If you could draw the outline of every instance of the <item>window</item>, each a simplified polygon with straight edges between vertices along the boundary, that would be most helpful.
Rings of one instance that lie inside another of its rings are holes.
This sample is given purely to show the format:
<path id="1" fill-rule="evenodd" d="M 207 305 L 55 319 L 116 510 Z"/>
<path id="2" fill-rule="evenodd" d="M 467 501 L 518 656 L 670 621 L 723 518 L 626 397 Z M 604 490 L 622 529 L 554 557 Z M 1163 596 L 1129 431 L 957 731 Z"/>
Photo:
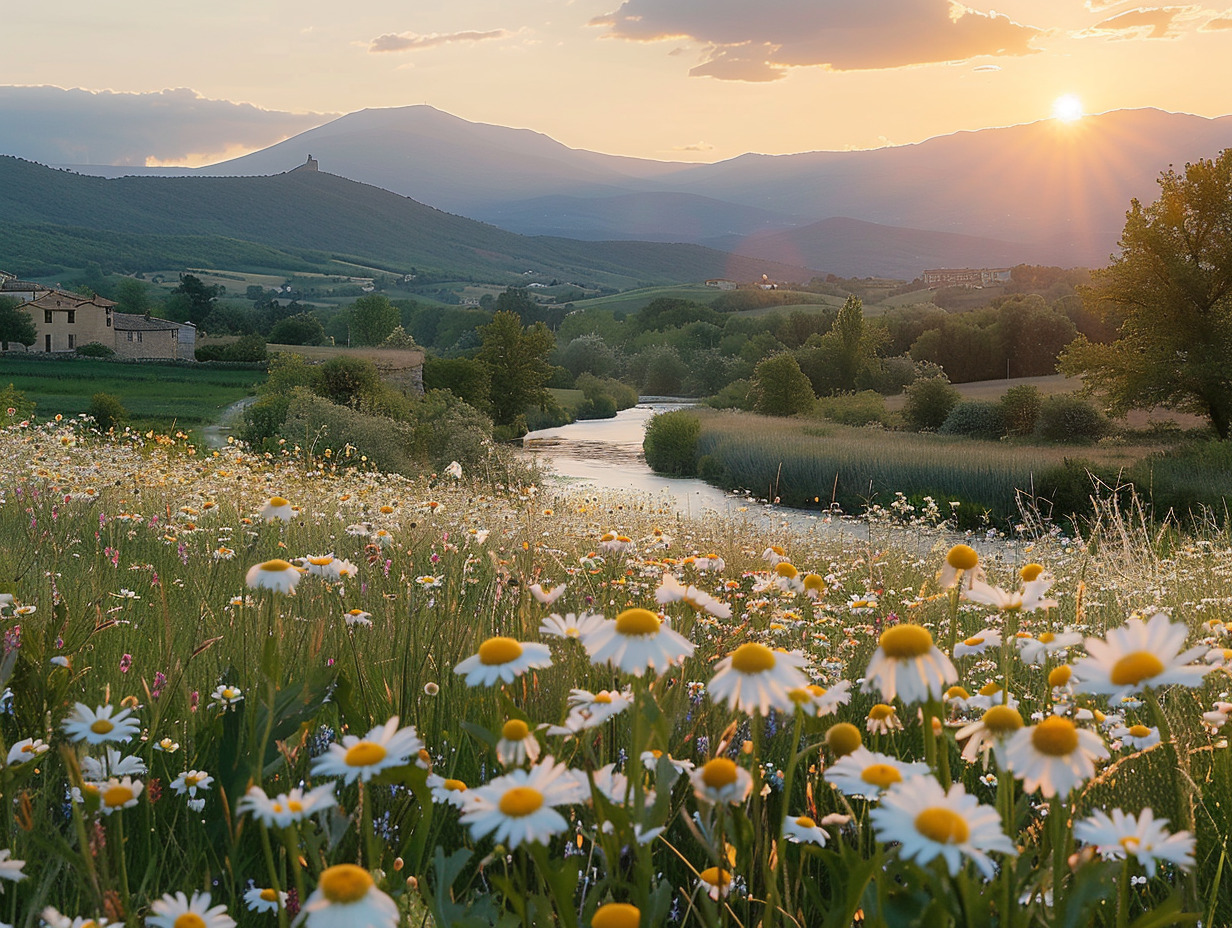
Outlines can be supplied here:
<path id="1" fill-rule="evenodd" d="M 50 310 L 44 310 L 44 320 L 46 324 L 51 324 L 53 320 L 53 312 Z"/>
<path id="2" fill-rule="evenodd" d="M 111 328 L 112 324 L 112 315 L 109 309 L 106 314 L 106 326 Z"/>
<path id="3" fill-rule="evenodd" d="M 71 350 L 75 349 L 76 346 L 75 341 L 75 334 L 68 334 L 68 349 Z M 70 316 L 70 321 L 72 321 L 71 318 L 71 313 Z"/>
<path id="4" fill-rule="evenodd" d="M 126 333 L 127 341 L 132 342 L 133 340 L 133 333 L 130 331 Z"/>
<path id="5" fill-rule="evenodd" d="M 141 342 L 143 338 L 143 333 L 139 331 L 138 333 L 137 331 L 137 342 Z"/>
<path id="6" fill-rule="evenodd" d="M 52 352 L 52 335 L 49 333 L 45 335 L 45 352 Z"/>
<path id="7" fill-rule="evenodd" d="M 75 324 L 75 311 L 71 309 L 68 313 L 68 324 Z"/>

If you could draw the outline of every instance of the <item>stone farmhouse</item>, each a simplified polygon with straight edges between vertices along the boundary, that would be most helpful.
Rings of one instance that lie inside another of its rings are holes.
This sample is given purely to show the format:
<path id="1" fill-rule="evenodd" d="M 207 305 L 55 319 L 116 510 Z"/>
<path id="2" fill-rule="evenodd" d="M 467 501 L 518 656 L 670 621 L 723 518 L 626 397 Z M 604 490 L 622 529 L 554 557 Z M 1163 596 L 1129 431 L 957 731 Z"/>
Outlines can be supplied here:
<path id="1" fill-rule="evenodd" d="M 119 357 L 150 360 L 194 359 L 196 332 L 194 325 L 145 316 L 117 312 L 113 302 L 97 296 L 87 297 L 44 285 L 19 280 L 0 272 L 0 296 L 16 298 L 35 323 L 37 339 L 30 349 L 10 342 L 9 350 L 43 353 L 68 353 L 90 343 L 98 343 L 113 349 Z"/>

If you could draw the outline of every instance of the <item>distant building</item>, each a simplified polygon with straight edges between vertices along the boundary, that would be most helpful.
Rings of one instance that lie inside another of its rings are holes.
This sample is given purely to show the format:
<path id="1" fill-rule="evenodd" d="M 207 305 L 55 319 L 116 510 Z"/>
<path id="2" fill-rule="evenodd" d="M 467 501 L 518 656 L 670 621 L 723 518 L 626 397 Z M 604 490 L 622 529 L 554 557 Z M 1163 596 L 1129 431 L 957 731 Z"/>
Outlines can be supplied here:
<path id="1" fill-rule="evenodd" d="M 963 268 L 957 269 L 949 268 L 947 269 L 930 269 L 923 272 L 923 280 L 926 286 L 956 286 L 979 287 L 995 285 L 1009 282 L 1013 271 L 1008 268 Z"/>
<path id="2" fill-rule="evenodd" d="M 190 324 L 183 324 L 146 315 L 127 314 L 115 312 L 114 317 L 114 348 L 118 356 L 139 359 L 195 359 L 195 327 Z"/>
<path id="3" fill-rule="evenodd" d="M 305 163 L 298 166 L 291 171 L 293 172 L 306 171 L 313 172 L 317 172 L 319 169 L 318 161 L 309 154 Z"/>
<path id="4" fill-rule="evenodd" d="M 717 279 L 709 279 L 705 281 L 705 286 L 722 290 L 732 290 L 736 289 L 738 285 L 734 280 L 719 278 Z"/>

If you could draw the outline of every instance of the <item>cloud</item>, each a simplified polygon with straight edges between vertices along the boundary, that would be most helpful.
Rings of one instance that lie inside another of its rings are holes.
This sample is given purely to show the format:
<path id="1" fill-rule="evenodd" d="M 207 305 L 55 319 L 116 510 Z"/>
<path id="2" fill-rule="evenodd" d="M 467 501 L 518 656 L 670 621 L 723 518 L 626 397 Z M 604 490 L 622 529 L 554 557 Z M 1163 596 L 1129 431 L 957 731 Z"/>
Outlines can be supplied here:
<path id="1" fill-rule="evenodd" d="M 262 148 L 335 118 L 337 114 L 300 114 L 267 110 L 249 104 L 207 99 L 187 88 L 145 93 L 124 93 L 43 86 L 0 86 L 0 152 L 47 164 L 103 164 L 139 166 L 149 163 L 208 162 L 211 157 Z"/>
<path id="2" fill-rule="evenodd" d="M 1000 66 L 992 64 L 983 64 L 973 68 L 973 71 L 978 72 L 997 72 L 1003 70 Z"/>
<path id="3" fill-rule="evenodd" d="M 1208 21 L 1201 26 L 1199 31 L 1205 32 L 1212 31 L 1219 31 L 1232 29 L 1232 10 L 1208 20 Z"/>
<path id="4" fill-rule="evenodd" d="M 1195 6 L 1139 8 L 1123 12 L 1103 20 L 1091 27 L 1075 34 L 1079 37 L 1115 38 L 1119 39 L 1142 38 L 1160 39 L 1175 38 L 1180 34 L 1176 24 L 1177 19 L 1189 19 L 1199 8 Z"/>
<path id="5" fill-rule="evenodd" d="M 671 150 L 679 152 L 705 152 L 714 150 L 715 145 L 702 141 L 698 142 L 679 146 L 676 146 Z"/>
<path id="6" fill-rule="evenodd" d="M 458 42 L 476 42 L 486 40 L 503 38 L 511 34 L 508 30 L 498 29 L 487 31 L 464 31 L 446 34 L 435 33 L 423 35 L 410 32 L 395 34 L 385 34 L 373 39 L 368 49 L 371 53 L 394 52 L 423 49 Z"/>
<path id="7" fill-rule="evenodd" d="M 787 68 L 821 66 L 843 71 L 899 68 L 914 65 L 968 60 L 980 56 L 1025 55 L 1036 51 L 1030 44 L 1043 30 L 1015 22 L 1004 15 L 974 11 L 952 0 L 764 0 L 756 5 L 743 0 L 624 0 L 615 12 L 593 19 L 590 24 L 607 28 L 609 36 L 633 41 L 690 40 L 703 46 L 704 60 L 689 73 L 728 80 L 767 81 L 783 77 Z"/>

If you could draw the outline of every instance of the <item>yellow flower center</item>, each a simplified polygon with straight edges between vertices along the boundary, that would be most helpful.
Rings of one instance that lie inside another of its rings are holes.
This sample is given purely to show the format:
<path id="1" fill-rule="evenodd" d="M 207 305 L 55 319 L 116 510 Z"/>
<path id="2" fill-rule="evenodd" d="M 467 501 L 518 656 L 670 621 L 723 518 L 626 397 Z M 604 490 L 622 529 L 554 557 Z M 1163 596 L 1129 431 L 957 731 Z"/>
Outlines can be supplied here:
<path id="1" fill-rule="evenodd" d="M 322 557 L 312 557 L 308 558 L 308 561 L 315 566 L 326 566 L 332 563 L 335 559 L 331 556 L 324 556 Z"/>
<path id="2" fill-rule="evenodd" d="M 520 657 L 523 652 L 522 645 L 514 639 L 499 636 L 485 640 L 481 645 L 478 652 L 480 663 L 487 666 L 493 666 L 511 663 Z"/>
<path id="3" fill-rule="evenodd" d="M 1037 579 L 1044 570 L 1043 566 L 1037 563 L 1031 563 L 1024 566 L 1020 569 L 1020 577 L 1025 582 L 1032 582 Z"/>
<path id="4" fill-rule="evenodd" d="M 965 640 L 963 643 L 970 647 L 975 647 L 983 643 L 985 639 L 982 637 L 972 637 Z"/>
<path id="5" fill-rule="evenodd" d="M 462 792 L 466 791 L 467 787 L 463 781 L 456 779 L 447 779 L 443 782 L 443 786 L 446 790 L 456 792 Z"/>
<path id="6" fill-rule="evenodd" d="M 357 903 L 364 898 L 373 887 L 374 882 L 370 874 L 362 868 L 352 864 L 341 864 L 327 868 L 321 875 L 319 887 L 326 899 L 332 903 L 345 905 Z"/>
<path id="7" fill-rule="evenodd" d="M 716 867 L 709 867 L 700 872 L 699 877 L 704 883 L 713 886 L 722 887 L 727 885 L 731 880 L 731 874 Z"/>
<path id="8" fill-rule="evenodd" d="M 383 746 L 369 741 L 359 741 L 346 751 L 344 759 L 347 765 L 353 767 L 363 767 L 375 765 L 385 759 L 387 752 Z"/>
<path id="9" fill-rule="evenodd" d="M 706 786 L 715 790 L 720 790 L 735 783 L 737 779 L 737 768 L 734 762 L 727 758 L 715 758 L 705 764 L 702 769 L 701 779 Z"/>
<path id="10" fill-rule="evenodd" d="M 803 585 L 805 590 L 814 591 L 821 591 L 825 586 L 825 581 L 823 577 L 819 575 L 811 573 L 803 577 Z"/>
<path id="11" fill-rule="evenodd" d="M 951 567 L 961 570 L 969 570 L 975 568 L 979 562 L 978 553 L 968 545 L 959 544 L 952 547 L 947 554 L 946 561 Z"/>
<path id="12" fill-rule="evenodd" d="M 833 725 L 827 730 L 825 738 L 826 743 L 837 758 L 847 756 L 862 745 L 862 736 L 858 728 L 850 723 L 843 722 Z"/>
<path id="13" fill-rule="evenodd" d="M 879 645 L 886 656 L 895 659 L 910 659 L 920 657 L 928 653 L 933 648 L 933 639 L 930 632 L 920 626 L 912 624 L 902 624 L 888 629 L 880 636 Z"/>
<path id="14" fill-rule="evenodd" d="M 946 690 L 944 698 L 947 700 L 954 699 L 970 699 L 970 693 L 962 686 L 955 685 Z"/>
<path id="15" fill-rule="evenodd" d="M 998 684 L 994 682 L 990 682 L 981 687 L 979 691 L 978 691 L 981 696 L 990 697 L 998 694 L 1002 692 L 1002 687 Z"/>
<path id="16" fill-rule="evenodd" d="M 173 928 L 206 928 L 206 923 L 201 916 L 191 912 L 187 912 L 177 917 L 173 924 Z"/>
<path id="17" fill-rule="evenodd" d="M 595 695 L 593 702 L 600 704 L 612 704 L 612 697 L 609 691 L 602 691 Z"/>
<path id="18" fill-rule="evenodd" d="M 1136 836 L 1128 835 L 1120 839 L 1119 843 L 1129 853 L 1136 854 L 1141 842 Z"/>
<path id="19" fill-rule="evenodd" d="M 1146 726 L 1139 724 L 1129 727 L 1129 733 L 1132 737 L 1139 738 L 1144 738 L 1150 736 L 1152 730 Z"/>
<path id="20" fill-rule="evenodd" d="M 268 902 L 273 902 L 278 901 L 278 894 L 274 889 L 270 888 L 262 889 L 259 895 L 262 900 Z"/>
<path id="21" fill-rule="evenodd" d="M 1137 651 L 1123 657 L 1115 663 L 1110 674 L 1110 681 L 1117 686 L 1128 686 L 1137 685 L 1144 681 L 1160 674 L 1164 671 L 1164 665 L 1154 654 L 1144 651 Z"/>
<path id="22" fill-rule="evenodd" d="M 234 698 L 239 695 L 239 690 L 230 687 L 223 688 L 222 695 L 224 698 L 229 700 Z"/>
<path id="23" fill-rule="evenodd" d="M 1018 710 L 1005 706 L 996 706 L 987 710 L 982 717 L 982 721 L 986 729 L 995 734 L 1000 735 L 1016 731 L 1023 727 L 1023 720 Z"/>
<path id="24" fill-rule="evenodd" d="M 961 816 L 949 809 L 942 807 L 930 807 L 918 814 L 914 821 L 915 829 L 926 838 L 940 844 L 963 844 L 969 839 L 970 831 L 968 824 Z"/>
<path id="25" fill-rule="evenodd" d="M 782 561 L 773 568 L 778 577 L 788 579 L 794 579 L 798 574 L 798 569 L 788 561 Z"/>
<path id="26" fill-rule="evenodd" d="M 302 813 L 304 810 L 303 804 L 298 801 L 294 800 L 288 800 L 287 807 L 287 811 L 297 814 Z"/>
<path id="27" fill-rule="evenodd" d="M 738 648 L 731 654 L 731 667 L 738 672 L 749 675 L 762 673 L 773 669 L 777 663 L 773 651 L 763 645 L 755 643 L 746 643 Z"/>
<path id="28" fill-rule="evenodd" d="M 194 775 L 185 775 L 184 780 L 185 786 L 188 788 L 196 787 L 202 778 Z"/>
<path id="29" fill-rule="evenodd" d="M 1068 665 L 1061 665 L 1050 671 L 1048 678 L 1048 682 L 1051 687 L 1062 687 L 1068 684 L 1072 676 L 1072 668 Z"/>
<path id="30" fill-rule="evenodd" d="M 103 803 L 109 808 L 117 808 L 122 806 L 134 799 L 134 793 L 131 788 L 121 785 L 115 785 L 107 789 L 102 795 Z"/>
<path id="31" fill-rule="evenodd" d="M 525 721 L 515 719 L 511 719 L 504 724 L 502 728 L 502 738 L 509 741 L 521 741 L 529 736 L 529 728 Z"/>
<path id="32" fill-rule="evenodd" d="M 283 507 L 289 505 L 289 501 L 287 499 L 277 496 L 270 498 L 269 505 L 273 507 Z"/>
<path id="33" fill-rule="evenodd" d="M 1055 757 L 1064 757 L 1074 752 L 1078 746 L 1078 736 L 1076 728 L 1069 720 L 1056 716 L 1051 716 L 1038 724 L 1032 733 L 1032 743 L 1035 749 L 1042 754 Z"/>
<path id="34" fill-rule="evenodd" d="M 1045 632 L 1040 635 L 1038 639 L 1041 643 L 1048 644 L 1053 642 L 1056 637 L 1054 633 L 1050 632 Z"/>
<path id="35" fill-rule="evenodd" d="M 883 790 L 902 780 L 901 773 L 893 766 L 885 764 L 872 764 L 865 768 L 861 774 L 862 781 L 868 784 L 876 786 Z"/>
<path id="36" fill-rule="evenodd" d="M 500 800 L 499 809 L 506 816 L 518 818 L 527 816 L 533 813 L 543 805 L 544 797 L 539 791 L 532 787 L 514 787 L 506 791 Z"/>
<path id="37" fill-rule="evenodd" d="M 788 696 L 795 705 L 804 705 L 812 700 L 813 694 L 805 687 L 794 688 L 788 691 Z"/>
<path id="38" fill-rule="evenodd" d="M 803 828 L 812 828 L 816 827 L 816 822 L 809 816 L 801 815 L 795 821 L 797 825 Z"/>
<path id="39" fill-rule="evenodd" d="M 264 572 L 276 573 L 294 569 L 290 563 L 284 560 L 278 559 L 274 559 L 260 564 L 260 570 Z"/>
<path id="40" fill-rule="evenodd" d="M 633 608 L 621 612 L 616 618 L 616 632 L 624 636 L 647 636 L 657 634 L 660 628 L 661 622 L 657 614 L 644 608 Z"/>
<path id="41" fill-rule="evenodd" d="M 90 730 L 96 734 L 104 735 L 111 732 L 115 727 L 112 722 L 106 719 L 98 719 L 90 725 Z"/>
<path id="42" fill-rule="evenodd" d="M 875 704 L 870 710 L 868 714 L 868 718 L 876 721 L 883 721 L 895 714 L 895 709 L 891 706 L 887 704 Z"/>
<path id="43" fill-rule="evenodd" d="M 637 928 L 641 923 L 641 912 L 636 906 L 625 903 L 607 903 L 597 909 L 591 919 L 591 928 Z"/>

